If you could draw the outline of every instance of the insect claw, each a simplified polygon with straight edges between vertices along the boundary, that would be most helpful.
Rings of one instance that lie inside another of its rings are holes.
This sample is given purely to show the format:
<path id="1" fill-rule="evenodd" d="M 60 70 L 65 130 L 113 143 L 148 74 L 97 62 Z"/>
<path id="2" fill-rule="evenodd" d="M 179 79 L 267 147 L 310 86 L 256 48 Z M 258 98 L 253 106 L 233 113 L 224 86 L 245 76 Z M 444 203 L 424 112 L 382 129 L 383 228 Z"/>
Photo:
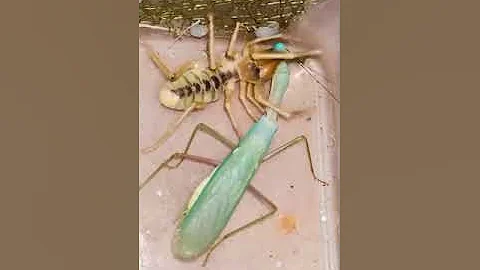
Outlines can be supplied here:
<path id="1" fill-rule="evenodd" d="M 209 255 L 211 254 L 207 254 L 203 261 L 201 265 L 201 267 L 206 267 L 207 262 L 209 258 Z"/>
<path id="2" fill-rule="evenodd" d="M 315 180 L 319 181 L 322 185 L 323 186 L 328 186 L 329 184 L 325 181 L 321 180 L 317 178 Z"/>

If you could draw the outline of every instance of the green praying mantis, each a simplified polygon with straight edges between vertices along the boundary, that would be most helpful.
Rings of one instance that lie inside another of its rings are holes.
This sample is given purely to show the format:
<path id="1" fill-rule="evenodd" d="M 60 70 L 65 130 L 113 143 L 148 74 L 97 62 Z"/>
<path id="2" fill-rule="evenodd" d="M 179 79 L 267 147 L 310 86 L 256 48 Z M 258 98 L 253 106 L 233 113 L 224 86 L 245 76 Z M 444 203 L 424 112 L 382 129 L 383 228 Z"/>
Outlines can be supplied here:
<path id="1" fill-rule="evenodd" d="M 207 164 L 215 167 L 208 177 L 204 179 L 192 194 L 183 212 L 173 237 L 171 249 L 175 258 L 184 261 L 192 261 L 206 254 L 201 266 L 205 266 L 211 254 L 222 242 L 240 232 L 272 216 L 277 210 L 276 205 L 255 188 L 250 183 L 261 164 L 295 145 L 303 142 L 307 154 L 310 170 L 315 180 L 325 186 L 329 184 L 317 177 L 313 167 L 309 144 L 307 138 L 302 135 L 274 149 L 269 151 L 272 140 L 278 129 L 278 111 L 272 108 L 266 108 L 265 114 L 256 122 L 252 126 L 240 140 L 237 145 L 212 128 L 202 123 L 195 127 L 184 151 L 173 154 L 154 171 L 139 187 L 140 192 L 155 176 L 163 168 L 176 168 L 185 160 Z M 238 228 L 227 233 L 220 237 L 246 190 L 250 192 L 270 209 L 268 213 Z M 233 150 L 220 162 L 200 156 L 191 155 L 188 152 L 194 138 L 200 130 Z M 286 61 L 280 61 L 275 70 L 271 83 L 271 89 L 268 101 L 277 107 L 281 104 L 284 95 L 289 85 L 290 73 Z M 273 47 L 274 51 L 281 52 L 286 52 L 285 44 L 278 42 Z M 170 164 L 175 160 L 180 160 L 175 164 Z M 259 84 L 254 87 L 264 87 Z"/>

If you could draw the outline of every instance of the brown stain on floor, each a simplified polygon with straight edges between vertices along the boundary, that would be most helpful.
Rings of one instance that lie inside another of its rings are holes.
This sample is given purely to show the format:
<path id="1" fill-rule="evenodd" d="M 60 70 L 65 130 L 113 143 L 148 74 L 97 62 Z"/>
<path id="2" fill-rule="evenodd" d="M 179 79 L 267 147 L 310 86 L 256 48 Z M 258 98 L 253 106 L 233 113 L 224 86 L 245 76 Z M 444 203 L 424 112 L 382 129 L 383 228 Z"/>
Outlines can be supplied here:
<path id="1" fill-rule="evenodd" d="M 280 222 L 280 229 L 282 233 L 286 235 L 296 231 L 297 227 L 297 222 L 295 216 L 291 215 L 281 215 L 279 216 Z"/>

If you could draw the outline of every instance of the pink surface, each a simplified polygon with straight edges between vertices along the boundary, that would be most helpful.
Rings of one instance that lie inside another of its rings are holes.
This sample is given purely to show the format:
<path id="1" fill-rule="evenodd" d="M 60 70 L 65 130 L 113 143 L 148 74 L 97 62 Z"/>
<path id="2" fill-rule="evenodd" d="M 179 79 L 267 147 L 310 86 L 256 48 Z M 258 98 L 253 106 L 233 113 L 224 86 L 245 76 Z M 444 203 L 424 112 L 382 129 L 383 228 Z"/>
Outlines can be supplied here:
<path id="1" fill-rule="evenodd" d="M 307 136 L 312 148 L 315 169 L 318 176 L 330 182 L 330 186 L 325 188 L 314 182 L 309 170 L 304 148 L 299 144 L 262 165 L 251 183 L 277 205 L 279 209 L 275 216 L 227 240 L 214 251 L 205 269 L 338 269 L 337 263 L 338 195 L 336 191 L 338 166 L 338 105 L 318 85 L 307 72 L 295 64 L 290 64 L 292 77 L 289 89 L 285 97 L 284 107 L 289 109 L 312 108 L 311 113 L 289 121 L 280 120 L 278 132 L 272 143 L 272 148 L 303 134 Z M 162 171 L 140 194 L 140 249 L 141 269 L 199 269 L 203 258 L 191 263 L 180 262 L 174 259 L 170 251 L 170 245 L 176 221 L 186 202 L 196 186 L 213 169 L 209 166 L 186 161 L 178 169 Z M 140 43 L 139 58 L 140 139 L 139 149 L 152 144 L 165 130 L 167 124 L 182 113 L 163 108 L 158 101 L 158 92 L 165 79 L 147 57 L 144 47 Z M 171 154 L 183 150 L 194 127 L 201 122 L 208 124 L 232 140 L 236 139 L 227 117 L 223 110 L 223 95 L 218 102 L 210 105 L 202 111 L 192 113 L 169 140 L 153 154 L 139 154 L 139 182 L 143 181 L 153 170 Z M 198 59 L 201 64 L 207 64 L 204 52 L 206 39 L 186 38 L 174 45 L 170 52 L 166 49 L 174 42 L 172 37 L 151 31 L 141 31 L 140 40 L 153 46 L 173 68 L 187 60 Z M 265 213 L 267 209 L 251 195 L 246 193 L 225 231 L 229 231 Z M 206 135 L 200 135 L 194 142 L 191 153 L 220 160 L 228 153 L 228 149 Z M 326 42 L 326 38 L 320 38 L 315 41 L 319 48 L 328 52 L 327 71 L 338 72 L 332 68 L 338 59 L 335 49 L 336 43 Z M 243 110 L 238 100 L 234 98 L 232 107 L 242 132 L 247 131 L 252 122 Z M 291 215 L 297 219 L 297 231 L 286 235 L 282 233 L 280 215 Z M 309 60 L 308 65 L 323 77 L 323 70 L 317 62 Z M 221 55 L 227 45 L 217 40 L 216 45 L 217 55 Z"/>

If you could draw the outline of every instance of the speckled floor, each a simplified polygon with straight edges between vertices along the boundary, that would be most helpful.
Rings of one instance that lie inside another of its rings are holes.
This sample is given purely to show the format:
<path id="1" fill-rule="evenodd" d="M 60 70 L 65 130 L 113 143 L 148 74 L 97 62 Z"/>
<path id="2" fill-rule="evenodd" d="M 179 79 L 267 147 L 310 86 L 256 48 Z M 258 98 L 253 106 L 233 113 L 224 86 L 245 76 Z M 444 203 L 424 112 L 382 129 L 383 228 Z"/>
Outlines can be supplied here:
<path id="1" fill-rule="evenodd" d="M 214 251 L 205 269 L 266 269 L 338 269 L 338 237 L 337 190 L 336 162 L 338 146 L 334 115 L 337 106 L 304 69 L 293 63 L 291 67 L 292 80 L 283 105 L 287 109 L 311 108 L 310 114 L 288 121 L 280 119 L 279 130 L 271 146 L 275 147 L 302 134 L 306 135 L 311 144 L 315 170 L 319 177 L 330 182 L 331 186 L 323 187 L 314 181 L 309 171 L 304 148 L 299 144 L 262 165 L 251 183 L 278 206 L 278 212 L 271 218 L 227 240 Z M 175 260 L 170 251 L 170 245 L 176 221 L 193 190 L 213 168 L 209 166 L 186 161 L 178 169 L 162 171 L 140 194 L 140 269 L 202 269 L 201 264 L 203 257 L 196 261 L 187 263 Z M 150 145 L 166 129 L 166 125 L 182 113 L 163 108 L 158 101 L 158 92 L 165 79 L 148 58 L 141 43 L 139 49 L 140 148 Z M 140 168 L 139 181 L 143 182 L 154 169 L 172 153 L 183 150 L 195 125 L 202 122 L 211 126 L 232 140 L 236 138 L 222 107 L 223 103 L 222 97 L 217 103 L 210 105 L 204 110 L 192 113 L 169 140 L 153 154 L 139 154 Z M 206 60 L 204 52 L 206 40 L 186 38 L 167 50 L 173 41 L 172 37 L 151 31 L 141 31 L 140 42 L 151 44 L 173 68 L 187 60 L 196 59 L 205 66 Z M 266 212 L 267 208 L 250 194 L 246 193 L 225 231 L 236 228 Z M 220 160 L 226 156 L 228 149 L 208 136 L 200 135 L 194 142 L 191 153 Z M 234 99 L 232 106 L 234 115 L 238 120 L 240 129 L 245 133 L 252 123 L 240 105 L 238 99 Z M 296 229 L 286 235 L 282 230 L 282 217 L 286 215 L 292 216 L 296 222 Z M 318 74 L 323 74 L 322 68 L 313 60 L 307 63 Z M 222 54 L 227 44 L 218 40 L 216 50 L 218 55 Z"/>

